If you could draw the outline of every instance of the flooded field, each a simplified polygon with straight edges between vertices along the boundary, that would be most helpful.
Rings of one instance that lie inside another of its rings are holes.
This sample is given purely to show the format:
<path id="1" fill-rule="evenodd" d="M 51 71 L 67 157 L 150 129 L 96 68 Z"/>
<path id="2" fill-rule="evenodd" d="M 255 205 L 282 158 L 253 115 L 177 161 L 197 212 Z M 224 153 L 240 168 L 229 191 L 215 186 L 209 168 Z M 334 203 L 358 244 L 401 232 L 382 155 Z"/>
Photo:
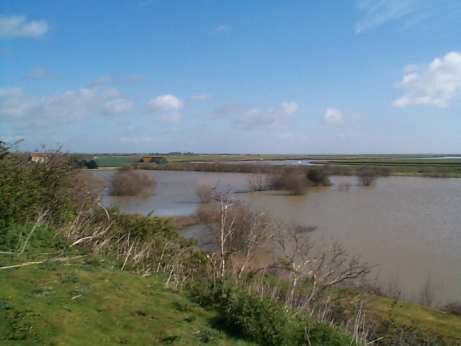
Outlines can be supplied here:
<path id="1" fill-rule="evenodd" d="M 339 240 L 351 253 L 360 254 L 368 263 L 378 265 L 374 272 L 379 275 L 379 280 L 402 288 L 403 296 L 414 301 L 428 282 L 436 297 L 436 301 L 441 303 L 454 300 L 461 300 L 461 180 L 408 177 L 381 177 L 373 187 L 358 186 L 354 177 L 332 177 L 332 187 L 310 189 L 306 196 L 292 196 L 279 192 L 244 193 L 247 189 L 247 174 L 221 173 L 151 171 L 158 183 L 154 195 L 142 198 L 124 197 L 111 197 L 105 192 L 103 198 L 104 205 L 117 205 L 123 212 L 161 215 L 166 216 L 191 214 L 198 208 L 199 202 L 195 194 L 196 187 L 202 184 L 218 185 L 219 189 L 236 191 L 236 197 L 246 201 L 253 207 L 265 210 L 274 217 L 290 222 L 319 227 L 312 235 L 320 242 Z M 200 227 L 187 230 L 187 236 L 200 237 Z M 94 173 L 108 180 L 113 173 L 109 171 L 101 171 Z"/>

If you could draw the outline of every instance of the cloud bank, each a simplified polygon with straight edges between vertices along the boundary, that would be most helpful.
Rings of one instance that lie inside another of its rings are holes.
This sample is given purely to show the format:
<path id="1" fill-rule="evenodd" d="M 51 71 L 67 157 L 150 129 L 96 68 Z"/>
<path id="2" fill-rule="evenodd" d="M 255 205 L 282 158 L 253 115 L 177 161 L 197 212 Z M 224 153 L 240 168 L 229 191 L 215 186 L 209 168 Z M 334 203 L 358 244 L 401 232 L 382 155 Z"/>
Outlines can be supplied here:
<path id="1" fill-rule="evenodd" d="M 399 88 L 403 90 L 404 94 L 393 102 L 393 106 L 402 108 L 419 105 L 428 105 L 438 107 L 446 107 L 453 101 L 461 95 L 461 52 L 450 52 L 444 56 L 436 58 L 426 66 L 419 66 L 411 65 L 407 67 L 404 75 L 398 85 Z"/>

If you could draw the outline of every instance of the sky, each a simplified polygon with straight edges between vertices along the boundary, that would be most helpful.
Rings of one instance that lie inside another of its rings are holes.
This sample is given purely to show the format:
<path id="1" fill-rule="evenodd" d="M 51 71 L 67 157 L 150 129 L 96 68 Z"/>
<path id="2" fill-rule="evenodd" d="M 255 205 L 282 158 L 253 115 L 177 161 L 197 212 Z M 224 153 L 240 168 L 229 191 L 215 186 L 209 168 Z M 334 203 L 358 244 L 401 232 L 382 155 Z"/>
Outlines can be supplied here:
<path id="1" fill-rule="evenodd" d="M 61 146 L 63 150 L 77 152 L 158 152 L 185 151 L 215 153 L 461 153 L 461 2 L 457 0 L 175 0 L 59 0 L 0 0 L 0 139 L 11 143 L 22 139 L 19 149 L 32 150 Z"/>

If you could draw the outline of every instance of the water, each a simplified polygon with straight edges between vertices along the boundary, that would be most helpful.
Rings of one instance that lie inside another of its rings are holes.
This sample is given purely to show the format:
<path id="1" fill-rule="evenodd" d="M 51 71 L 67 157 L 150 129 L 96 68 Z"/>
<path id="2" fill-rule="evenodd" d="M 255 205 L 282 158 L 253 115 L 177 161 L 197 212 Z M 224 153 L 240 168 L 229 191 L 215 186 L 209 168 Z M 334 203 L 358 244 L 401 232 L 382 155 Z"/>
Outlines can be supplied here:
<path id="1" fill-rule="evenodd" d="M 301 159 L 303 160 L 296 160 L 290 159 L 288 160 L 247 160 L 217 161 L 218 163 L 225 164 L 238 164 L 247 165 L 245 164 L 252 165 L 274 165 L 279 166 L 277 165 L 300 166 L 307 166 L 314 165 L 311 160 Z M 207 161 L 203 161 L 194 163 L 207 163 L 212 164 L 217 162 Z"/>
<path id="2" fill-rule="evenodd" d="M 103 203 L 108 206 L 113 205 L 119 207 L 122 212 L 126 213 L 153 214 L 161 216 L 168 216 L 189 215 L 194 213 L 197 209 L 200 203 L 195 192 L 198 186 L 203 185 L 217 186 L 221 190 L 243 191 L 248 190 L 248 174 L 230 173 L 185 172 L 175 171 L 145 171 L 149 174 L 153 174 L 157 183 L 154 194 L 146 197 L 142 197 L 110 196 L 109 191 L 105 190 L 102 197 Z M 98 171 L 94 173 L 109 182 L 113 173 L 113 171 Z"/>
<path id="3" fill-rule="evenodd" d="M 332 187 L 311 189 L 306 196 L 291 196 L 281 192 L 237 193 L 236 197 L 245 200 L 253 207 L 266 210 L 274 217 L 290 222 L 319 227 L 312 235 L 319 241 L 340 241 L 351 253 L 358 254 L 369 263 L 378 265 L 374 272 L 379 274 L 379 281 L 401 286 L 405 298 L 416 300 L 425 283 L 429 280 L 439 303 L 461 299 L 461 180 L 411 177 L 393 177 L 379 178 L 374 187 L 362 187 L 357 185 L 354 177 L 332 177 Z M 147 214 L 152 211 L 157 215 L 181 215 L 193 213 L 200 204 L 194 192 L 199 184 L 217 184 L 222 189 L 247 190 L 247 175 L 230 173 L 176 172 L 148 172 L 154 175 L 158 183 L 155 194 L 146 198 L 111 197 L 105 194 L 103 198 L 105 205 L 117 204 L 123 212 Z M 189 230 L 188 236 L 200 238 L 200 227 Z M 96 172 L 109 180 L 112 172 Z M 205 234 L 202 240 L 207 243 Z"/>

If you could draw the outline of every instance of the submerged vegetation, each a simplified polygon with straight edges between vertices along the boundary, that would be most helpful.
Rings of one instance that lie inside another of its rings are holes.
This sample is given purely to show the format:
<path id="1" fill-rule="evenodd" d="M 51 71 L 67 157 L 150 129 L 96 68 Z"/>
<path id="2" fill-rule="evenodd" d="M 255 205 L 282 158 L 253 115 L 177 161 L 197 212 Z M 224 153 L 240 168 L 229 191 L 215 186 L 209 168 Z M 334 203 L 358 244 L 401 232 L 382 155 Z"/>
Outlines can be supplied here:
<path id="1" fill-rule="evenodd" d="M 129 167 L 122 167 L 117 170 L 113 177 L 111 181 L 111 189 L 110 191 L 113 196 L 135 196 L 151 192 L 155 187 L 156 183 L 152 175 L 150 175 L 138 170 L 134 170 L 133 168 Z"/>
<path id="2" fill-rule="evenodd" d="M 266 214 L 251 209 L 228 194 L 203 189 L 203 200 L 208 202 L 199 216 L 208 226 L 215 239 L 217 251 L 205 252 L 179 234 L 171 220 L 154 216 L 124 215 L 100 205 L 95 191 L 101 186 L 94 182 L 85 182 L 86 176 L 71 168 L 71 163 L 65 155 L 55 152 L 48 162 L 33 163 L 5 154 L 0 160 L 0 317 L 0 343 L 7 345 L 80 344 L 165 344 L 188 345 L 196 344 L 235 345 L 354 345 L 373 341 L 376 345 L 416 344 L 439 345 L 456 345 L 461 338 L 461 319 L 455 315 L 375 296 L 361 291 L 369 266 L 357 257 L 349 254 L 338 244 L 327 247 L 318 246 L 300 227 L 280 224 Z M 327 184 L 327 177 L 319 172 L 304 174 L 298 176 L 306 185 Z M 275 247 L 279 250 L 265 263 L 254 260 L 259 254 Z M 120 174 L 139 174 L 133 170 L 122 170 Z"/>

